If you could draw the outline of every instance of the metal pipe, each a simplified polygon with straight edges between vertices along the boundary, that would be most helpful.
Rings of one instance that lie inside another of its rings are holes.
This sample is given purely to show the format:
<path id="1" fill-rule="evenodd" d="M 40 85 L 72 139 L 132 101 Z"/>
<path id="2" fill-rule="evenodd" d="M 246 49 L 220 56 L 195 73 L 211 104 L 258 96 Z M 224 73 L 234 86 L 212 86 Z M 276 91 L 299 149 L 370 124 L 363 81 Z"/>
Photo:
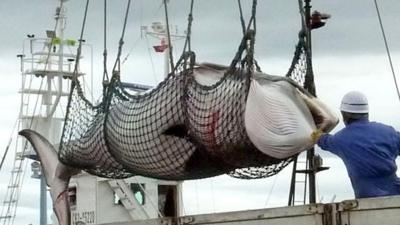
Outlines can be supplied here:
<path id="1" fill-rule="evenodd" d="M 291 183 L 289 193 L 288 206 L 294 206 L 295 192 L 296 177 L 297 169 L 297 165 L 298 155 L 294 158 L 293 163 L 292 172 Z"/>
<path id="2" fill-rule="evenodd" d="M 314 148 L 311 148 L 311 149 L 307 151 L 307 157 L 309 173 L 308 175 L 309 179 L 309 203 L 316 203 L 316 169 L 314 164 L 314 160 L 315 152 Z M 308 56 L 307 72 L 306 76 L 312 76 L 312 60 L 311 62 L 312 56 L 311 34 L 311 23 L 310 25 L 311 14 L 310 9 L 311 11 L 311 0 L 304 0 L 305 4 L 305 16 L 307 28 L 306 31 L 307 44 Z M 308 90 L 311 94 L 315 96 L 316 95 L 315 90 L 316 89 L 311 89 L 309 90 Z"/>
<path id="3" fill-rule="evenodd" d="M 40 180 L 40 225 L 47 225 L 47 187 L 46 183 L 45 178 L 42 171 L 42 174 Z"/>

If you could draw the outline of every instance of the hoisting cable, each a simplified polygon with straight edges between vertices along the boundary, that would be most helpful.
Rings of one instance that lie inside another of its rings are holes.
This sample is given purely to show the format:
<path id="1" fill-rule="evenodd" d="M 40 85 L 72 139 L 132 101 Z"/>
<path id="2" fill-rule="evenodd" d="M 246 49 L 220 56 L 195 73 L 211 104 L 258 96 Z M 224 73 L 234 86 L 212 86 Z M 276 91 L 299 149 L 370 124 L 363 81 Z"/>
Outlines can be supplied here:
<path id="1" fill-rule="evenodd" d="M 168 13 L 167 0 L 163 0 L 164 4 L 165 16 L 166 23 L 166 27 L 168 42 L 169 54 L 170 68 L 171 70 L 174 69 L 175 66 L 174 65 L 173 54 L 171 42 L 171 38 L 169 24 L 169 18 Z"/>
<path id="2" fill-rule="evenodd" d="M 248 31 L 253 24 L 253 28 L 255 32 L 256 30 L 256 14 L 257 4 L 257 0 L 253 0 L 252 8 L 252 12 L 251 17 L 248 23 L 247 29 Z"/>
<path id="3" fill-rule="evenodd" d="M 242 54 L 246 49 L 247 53 L 245 60 L 249 69 L 252 70 L 252 68 L 255 64 L 254 63 L 254 46 L 255 42 L 256 26 L 256 22 L 255 18 L 256 16 L 257 0 L 253 0 L 252 7 L 252 14 L 250 19 L 245 33 L 240 44 L 235 56 L 232 61 L 226 73 L 231 74 L 236 70 L 236 66 L 238 62 L 242 62 L 243 65 L 244 61 L 242 61 Z M 259 68 L 256 64 L 257 70 L 259 69 Z M 253 29 L 249 29 L 252 27 L 253 25 Z"/>
<path id="4" fill-rule="evenodd" d="M 250 49 L 254 49 L 254 39 L 256 30 L 255 21 L 256 12 L 257 4 L 257 0 L 253 0 L 252 14 L 246 29 L 246 31 L 244 34 L 241 42 L 235 56 L 232 61 L 229 67 L 228 73 L 232 73 L 235 68 L 236 64 L 241 60 L 243 51 L 248 48 L 248 40 L 252 40 L 250 42 Z M 247 54 L 252 54 L 255 52 L 252 50 Z M 253 23 L 253 30 L 249 29 Z M 255 57 L 250 57 L 253 58 Z M 252 64 L 254 63 L 249 63 Z"/>
<path id="5" fill-rule="evenodd" d="M 83 95 L 82 91 L 83 90 L 77 86 L 78 83 L 78 72 L 79 60 L 80 58 L 84 32 L 86 23 L 87 15 L 89 4 L 89 0 L 86 0 L 86 4 L 84 14 L 79 41 L 75 63 L 70 90 L 69 97 L 68 95 L 68 100 L 65 117 L 65 120 L 69 117 L 71 104 L 73 98 L 72 97 L 75 87 L 76 86 L 79 88 L 77 89 L 78 95 Z M 64 123 L 64 126 L 62 130 L 62 133 L 61 137 L 64 137 L 65 133 L 65 127 L 67 123 Z M 68 138 L 71 139 L 73 133 L 71 131 Z M 74 124 L 72 124 L 73 128 Z"/>
<path id="6" fill-rule="evenodd" d="M 381 17 L 380 12 L 378 5 L 377 0 L 374 0 L 376 10 L 380 26 L 381 31 L 385 46 L 387 54 L 393 78 L 395 84 L 396 90 L 399 99 L 400 101 L 400 94 L 399 87 L 397 81 L 396 76 L 393 65 L 389 48 L 383 24 Z"/>
<path id="7" fill-rule="evenodd" d="M 299 12 L 301 17 L 302 31 L 302 32 L 306 32 L 306 21 L 305 14 L 303 6 L 303 2 L 302 1 L 304 0 L 298 0 Z"/>
<path id="8" fill-rule="evenodd" d="M 243 35 L 245 36 L 248 29 L 250 28 L 250 24 L 252 21 L 249 22 L 249 27 L 247 28 L 246 29 L 245 20 L 243 14 L 242 3 L 241 5 L 241 0 L 238 0 L 238 5 L 240 17 L 241 24 L 242 30 Z M 255 11 L 257 6 L 257 2 L 253 2 L 252 12 L 252 16 L 254 24 L 254 30 L 256 29 L 255 25 L 256 25 L 255 17 L 256 15 L 256 11 Z M 254 57 L 253 56 L 254 65 L 255 66 L 257 71 L 260 72 L 261 72 L 261 69 L 259 65 L 258 64 L 257 60 L 254 59 Z M 254 34 L 255 36 L 255 33 Z M 254 41 L 254 38 L 253 39 Z"/>
<path id="9" fill-rule="evenodd" d="M 113 72 L 113 76 L 116 75 L 119 77 L 120 67 L 120 60 L 122 52 L 122 47 L 124 43 L 124 38 L 126 27 L 128 17 L 130 8 L 131 0 L 128 0 L 128 1 L 125 14 L 124 22 L 121 36 L 119 42 L 117 57 L 112 71 Z"/>
<path id="10" fill-rule="evenodd" d="M 107 86 L 109 82 L 109 78 L 107 68 L 107 54 L 108 56 L 107 49 L 107 0 L 104 0 L 104 4 L 103 9 L 104 7 L 103 18 L 103 43 L 104 47 L 103 52 L 103 76 L 102 80 L 103 90 L 103 100 L 107 99 L 106 98 L 107 92 Z"/>
<path id="11" fill-rule="evenodd" d="M 251 24 L 253 27 L 253 33 L 250 38 L 249 49 L 248 47 L 247 53 L 247 57 L 246 55 L 248 67 L 251 70 L 254 64 L 254 50 L 256 31 L 256 14 L 257 4 L 257 0 L 253 0 L 252 9 L 252 14 L 248 25 L 247 30 L 250 30 Z"/>
<path id="12" fill-rule="evenodd" d="M 245 35 L 246 31 L 246 27 L 244 18 L 243 13 L 241 2 L 241 0 L 238 0 L 238 4 L 240 16 L 240 20 L 242 28 L 243 35 Z"/>
<path id="13" fill-rule="evenodd" d="M 174 71 L 178 69 L 177 67 L 180 65 L 182 60 L 184 61 L 184 70 L 186 70 L 188 56 L 191 57 L 190 62 L 191 60 L 190 69 L 192 69 L 193 68 L 195 59 L 194 58 L 194 54 L 191 50 L 191 38 L 192 28 L 193 16 L 194 0 L 191 0 L 190 9 L 190 11 L 188 17 L 188 23 L 185 41 L 181 56 L 178 61 L 172 69 L 172 71 Z M 190 55 L 185 54 L 187 53 L 188 51 Z"/>
<path id="14" fill-rule="evenodd" d="M 306 4 L 304 6 L 302 1 L 300 0 L 299 1 L 299 5 L 301 14 L 304 19 L 302 23 L 303 28 L 304 32 L 303 31 L 304 38 L 302 37 L 298 37 L 302 40 L 304 40 L 304 49 L 306 53 L 306 73 L 304 83 L 304 87 L 308 92 L 314 96 L 316 96 L 316 90 L 314 81 L 314 77 L 312 65 L 312 53 L 311 32 L 311 27 L 310 8 L 311 10 L 310 1 L 312 0 L 305 0 Z"/>
<path id="15" fill-rule="evenodd" d="M 77 53 L 75 61 L 74 74 L 71 86 L 71 95 L 72 93 L 73 88 L 76 84 L 76 82 L 78 78 L 78 71 L 80 59 L 82 46 L 83 38 L 83 36 L 85 28 L 87 16 L 88 8 L 89 4 L 89 0 L 87 0 L 86 3 L 82 25 L 81 30 L 79 41 L 78 50 L 77 48 Z"/>
<path id="16" fill-rule="evenodd" d="M 193 16 L 194 0 L 191 0 L 190 11 L 189 15 L 188 16 L 188 22 L 187 33 L 184 48 L 184 52 L 187 46 L 189 53 L 191 50 L 191 38 L 192 28 Z"/>
<path id="17" fill-rule="evenodd" d="M 104 0 L 104 25 L 103 29 L 104 35 L 104 43 L 103 60 L 103 89 L 105 89 L 104 87 L 109 80 L 107 68 L 107 0 Z"/>
<path id="18" fill-rule="evenodd" d="M 298 60 L 303 52 L 307 47 L 306 40 L 308 40 L 308 33 L 307 29 L 306 18 L 303 4 L 303 0 L 298 0 L 299 14 L 300 12 L 301 20 L 301 28 L 302 28 L 298 35 L 299 41 L 296 47 L 292 61 L 287 73 L 286 72 L 286 77 L 290 77 L 293 72 L 294 71 L 295 71 Z"/>

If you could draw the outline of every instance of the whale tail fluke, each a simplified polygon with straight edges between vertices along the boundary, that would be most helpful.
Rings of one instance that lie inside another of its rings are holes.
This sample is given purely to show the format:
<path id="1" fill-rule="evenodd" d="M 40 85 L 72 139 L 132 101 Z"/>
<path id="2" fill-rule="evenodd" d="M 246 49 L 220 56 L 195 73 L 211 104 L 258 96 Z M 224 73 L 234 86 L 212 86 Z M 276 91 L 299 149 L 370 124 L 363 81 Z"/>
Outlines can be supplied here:
<path id="1" fill-rule="evenodd" d="M 53 145 L 45 138 L 41 135 L 35 131 L 28 129 L 23 130 L 18 133 L 24 137 L 30 142 L 38 156 L 40 160 L 42 168 L 42 173 L 44 174 L 47 185 L 50 187 L 50 192 L 53 202 L 53 209 L 57 217 L 58 221 L 60 225 L 70 225 L 71 223 L 70 210 L 68 196 L 68 186 L 70 178 L 74 175 L 78 174 L 81 170 L 74 169 L 67 166 L 60 162 L 58 159 L 57 153 Z"/>

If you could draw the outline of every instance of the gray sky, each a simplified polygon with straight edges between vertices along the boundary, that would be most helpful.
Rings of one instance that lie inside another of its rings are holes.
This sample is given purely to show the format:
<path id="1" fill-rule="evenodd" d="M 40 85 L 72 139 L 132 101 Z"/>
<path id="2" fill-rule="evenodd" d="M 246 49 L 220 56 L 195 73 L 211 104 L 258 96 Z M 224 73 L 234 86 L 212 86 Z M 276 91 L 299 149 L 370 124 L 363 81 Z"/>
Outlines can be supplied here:
<path id="1" fill-rule="evenodd" d="M 400 108 L 386 54 L 373 1 L 357 0 L 341 0 L 331 1 L 313 0 L 313 8 L 333 15 L 326 27 L 313 31 L 313 59 L 316 85 L 319 97 L 339 115 L 338 108 L 342 95 L 351 90 L 360 90 L 369 97 L 372 119 L 393 125 L 396 129 L 400 129 L 400 123 L 398 119 Z M 45 35 L 44 30 L 52 30 L 54 26 L 54 10 L 58 3 L 54 0 L 2 0 L 0 4 L 0 71 L 1 84 L 0 93 L 0 103 L 2 107 L 0 121 L 0 156 L 3 153 L 19 110 L 19 99 L 18 92 L 20 85 L 19 62 L 15 56 L 21 52 L 22 41 L 28 34 Z M 253 181 L 245 181 L 222 177 L 190 182 L 184 184 L 185 209 L 186 213 L 202 213 L 279 206 L 283 206 L 287 203 L 290 175 L 290 167 L 275 177 Z M 284 75 L 290 65 L 300 25 L 297 0 L 260 0 L 258 6 L 256 56 L 264 72 L 271 74 Z M 229 64 L 235 53 L 241 38 L 241 30 L 236 1 L 230 0 L 196 0 L 195 5 L 193 28 L 193 49 L 196 53 L 198 61 L 204 61 Z M 140 26 L 164 19 L 160 0 L 133 0 L 132 11 L 129 18 L 123 56 L 130 54 L 122 69 L 124 80 L 152 84 L 162 79 L 163 57 L 154 53 L 149 57 L 148 48 L 158 43 L 155 39 L 140 39 Z M 343 163 L 330 153 L 320 152 L 324 157 L 324 164 L 332 168 L 328 171 L 322 172 L 318 177 L 319 196 L 326 202 L 336 196 L 336 201 L 354 197 Z M 92 1 L 88 16 L 87 28 L 84 38 L 94 47 L 94 70 L 96 93 L 99 93 L 102 67 L 103 36 L 102 29 L 102 1 Z M 396 73 L 400 73 L 400 17 L 398 13 L 400 9 L 400 0 L 378 0 Z M 27 178 L 22 194 L 21 206 L 17 219 L 18 224 L 38 223 L 38 181 Z M 114 58 L 121 29 L 126 0 L 113 0 L 109 10 L 108 37 L 109 61 L 110 66 Z M 83 15 L 84 0 L 71 0 L 66 3 L 68 10 L 68 20 L 66 37 L 78 39 Z M 185 30 L 189 5 L 189 0 L 170 0 L 170 20 L 181 32 Z M 2 199 L 9 177 L 9 172 L 5 169 L 0 172 L 0 199 Z M 243 0 L 246 18 L 248 18 L 250 0 Z M 176 43 L 175 58 L 178 58 L 182 41 Z M 7 167 L 12 159 L 10 154 Z M 151 67 L 151 59 L 155 67 Z M 340 124 L 336 130 L 344 126 Z"/>

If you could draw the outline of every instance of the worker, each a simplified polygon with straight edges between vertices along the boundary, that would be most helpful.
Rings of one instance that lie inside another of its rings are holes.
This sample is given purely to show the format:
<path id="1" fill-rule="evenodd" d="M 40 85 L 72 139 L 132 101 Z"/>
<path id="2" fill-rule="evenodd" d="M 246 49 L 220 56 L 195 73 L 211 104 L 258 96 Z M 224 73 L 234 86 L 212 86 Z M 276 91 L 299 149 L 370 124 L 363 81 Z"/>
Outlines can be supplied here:
<path id="1" fill-rule="evenodd" d="M 324 134 L 320 131 L 313 132 L 311 138 L 317 143 L 319 147 L 336 155 L 342 159 L 346 167 L 354 192 L 356 198 L 363 198 L 394 195 L 400 195 L 400 179 L 396 176 L 397 166 L 395 161 L 400 151 L 400 133 L 390 126 L 381 123 L 369 121 L 369 108 L 368 101 L 364 94 L 356 91 L 353 91 L 348 93 L 343 97 L 340 108 L 345 126 L 344 128 L 333 135 L 329 134 Z"/>

